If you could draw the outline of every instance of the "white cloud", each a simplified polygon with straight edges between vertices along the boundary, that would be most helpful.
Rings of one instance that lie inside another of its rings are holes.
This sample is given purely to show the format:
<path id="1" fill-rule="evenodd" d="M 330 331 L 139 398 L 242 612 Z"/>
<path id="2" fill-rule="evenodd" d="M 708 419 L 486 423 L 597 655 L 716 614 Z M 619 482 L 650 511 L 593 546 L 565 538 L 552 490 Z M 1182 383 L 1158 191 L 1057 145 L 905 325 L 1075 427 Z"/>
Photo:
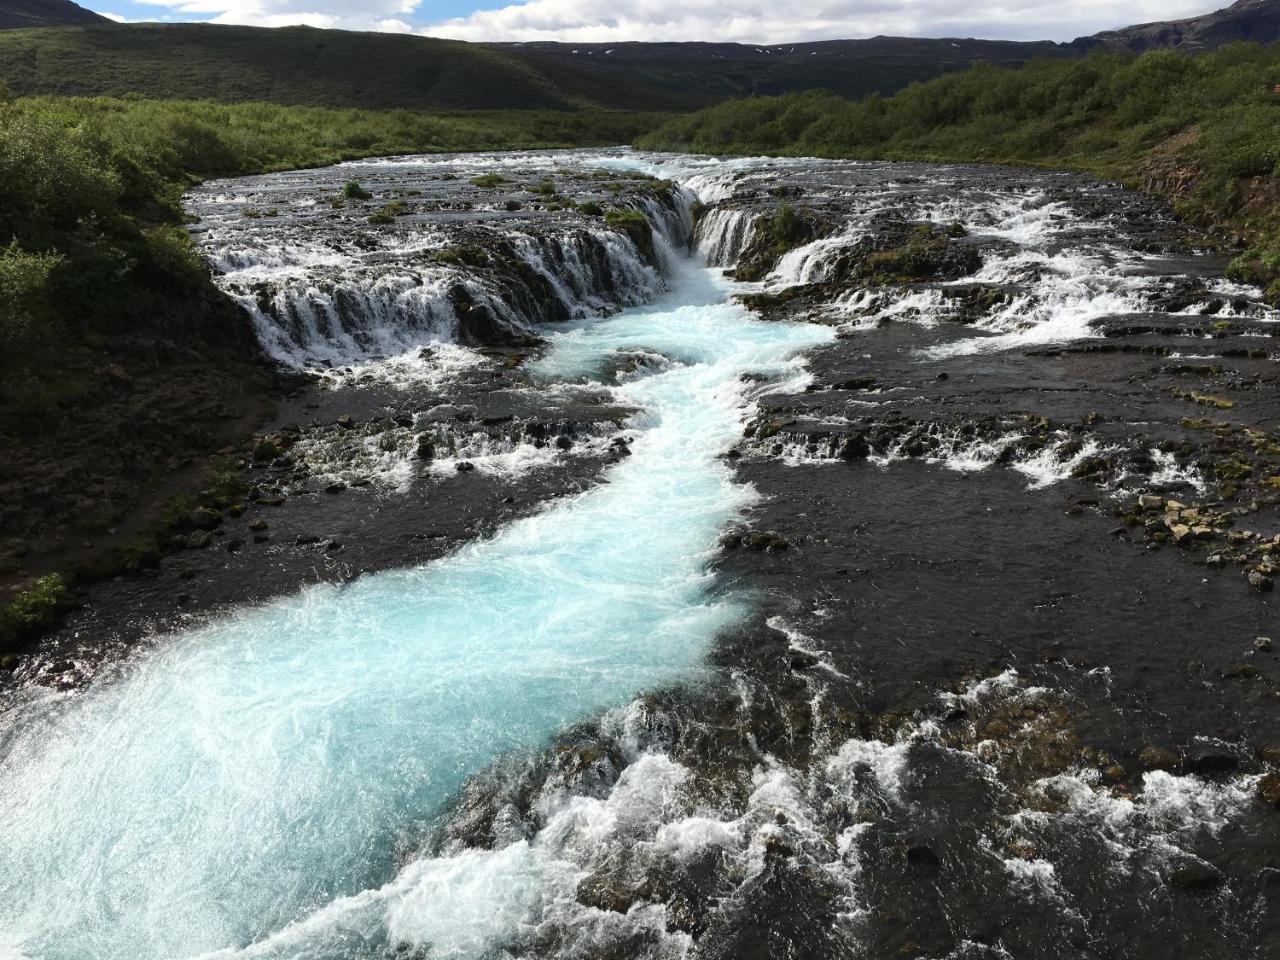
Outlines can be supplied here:
<path id="1" fill-rule="evenodd" d="M 456 18 L 432 21 L 431 5 L 420 0 L 135 0 L 168 11 L 164 19 L 198 19 L 219 23 L 270 26 L 297 24 L 344 29 L 418 33 L 476 41 L 521 41 L 614 42 L 644 40 L 768 43 L 877 36 L 943 36 L 1067 40 L 1102 30 L 1141 22 L 1194 16 L 1216 5 L 1210 0 L 1133 0 L 1121 5 L 1112 0 L 901 0 L 811 0 L 807 3 L 754 0 L 526 0 Z"/>
<path id="2" fill-rule="evenodd" d="M 1192 16 L 1207 11 L 1208 0 L 1138 0 L 1119 6 L 1112 0 L 1071 0 L 1065 1 L 1027 0 L 963 3 L 947 0 L 819 0 L 809 6 L 752 0 L 528 0 L 428 25 L 423 33 L 469 40 L 601 42 L 644 40 L 776 43 L 821 39 L 871 37 L 875 35 L 1067 40 L 1104 29 L 1145 21 Z"/>
<path id="3" fill-rule="evenodd" d="M 194 19 L 216 23 L 276 27 L 292 25 L 304 25 L 322 28 L 391 32 L 408 32 L 415 28 L 405 19 L 415 13 L 422 0 L 136 0 L 147 5 L 167 8 L 180 19 Z"/>

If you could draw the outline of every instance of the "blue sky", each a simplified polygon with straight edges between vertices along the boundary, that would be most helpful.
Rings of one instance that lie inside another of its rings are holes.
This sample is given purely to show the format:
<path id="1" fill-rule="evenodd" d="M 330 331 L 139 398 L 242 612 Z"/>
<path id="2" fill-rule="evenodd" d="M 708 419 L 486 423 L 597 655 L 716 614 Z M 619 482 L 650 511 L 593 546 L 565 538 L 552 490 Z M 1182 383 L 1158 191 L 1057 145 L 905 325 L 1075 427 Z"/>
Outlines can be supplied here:
<path id="1" fill-rule="evenodd" d="M 205 21 L 273 26 L 301 23 L 332 28 L 410 32 L 472 40 L 558 40 L 574 42 L 637 40 L 708 40 L 764 43 L 887 35 L 916 36 L 972 36 L 994 38 L 1063 40 L 1126 24 L 1197 15 L 1217 6 L 1210 0 L 1134 0 L 1120 5 L 1113 0 L 841 0 L 667 0 L 354 0 L 81 0 L 89 8 L 121 20 Z"/>

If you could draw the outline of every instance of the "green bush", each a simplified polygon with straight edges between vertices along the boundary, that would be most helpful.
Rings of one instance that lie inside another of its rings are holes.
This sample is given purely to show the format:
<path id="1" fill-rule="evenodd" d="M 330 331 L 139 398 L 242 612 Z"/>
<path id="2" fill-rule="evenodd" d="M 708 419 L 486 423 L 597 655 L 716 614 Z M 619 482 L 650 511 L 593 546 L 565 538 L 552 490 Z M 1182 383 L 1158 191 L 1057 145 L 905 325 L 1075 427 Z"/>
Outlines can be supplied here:
<path id="1" fill-rule="evenodd" d="M 370 223 L 383 225 L 393 223 L 396 217 L 403 216 L 409 212 L 405 204 L 400 201 L 394 201 L 377 209 L 368 219 Z"/>
<path id="2" fill-rule="evenodd" d="M 66 605 L 69 595 L 67 585 L 59 574 L 50 574 L 37 580 L 33 586 L 19 595 L 4 609 L 2 619 L 11 636 L 24 636 L 46 628 L 54 622 L 58 614 Z"/>

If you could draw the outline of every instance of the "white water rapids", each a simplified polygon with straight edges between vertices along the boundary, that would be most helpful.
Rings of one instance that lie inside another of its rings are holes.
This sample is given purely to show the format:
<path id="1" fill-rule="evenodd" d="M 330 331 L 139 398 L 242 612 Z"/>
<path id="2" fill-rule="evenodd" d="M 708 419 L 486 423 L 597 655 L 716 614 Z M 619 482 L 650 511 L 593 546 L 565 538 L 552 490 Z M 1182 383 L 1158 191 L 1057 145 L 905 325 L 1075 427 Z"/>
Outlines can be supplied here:
<path id="1" fill-rule="evenodd" d="M 403 945 L 436 949 L 431 956 L 481 956 L 520 923 L 541 877 L 526 848 L 513 846 L 482 892 L 450 884 L 450 863 L 397 858 L 463 782 L 507 751 L 541 748 L 555 731 L 661 683 L 696 677 L 700 657 L 714 634 L 740 615 L 735 601 L 714 597 L 704 565 L 721 527 L 753 497 L 718 460 L 749 416 L 745 372 L 803 379 L 798 353 L 832 335 L 824 327 L 756 322 L 706 270 L 687 264 L 671 280 L 672 292 L 656 304 L 556 334 L 540 371 L 551 379 L 588 377 L 614 351 L 644 348 L 677 361 L 663 371 L 616 388 L 619 401 L 638 408 L 632 456 L 610 470 L 605 483 L 436 563 L 368 576 L 346 586 L 321 585 L 159 642 L 118 677 L 79 694 L 39 696 L 4 717 L 0 754 L 0 956 L 53 960 L 169 960 L 200 956 L 356 957 Z"/>

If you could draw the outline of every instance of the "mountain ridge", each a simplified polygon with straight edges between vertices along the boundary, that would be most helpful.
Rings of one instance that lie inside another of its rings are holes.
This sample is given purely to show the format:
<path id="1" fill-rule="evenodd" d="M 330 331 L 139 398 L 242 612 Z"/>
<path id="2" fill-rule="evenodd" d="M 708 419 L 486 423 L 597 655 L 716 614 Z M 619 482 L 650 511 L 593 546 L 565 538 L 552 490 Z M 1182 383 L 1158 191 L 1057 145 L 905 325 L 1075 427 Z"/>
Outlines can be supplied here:
<path id="1" fill-rule="evenodd" d="M 1208 51 L 1233 42 L 1251 42 L 1270 43 L 1280 39 L 1280 0 L 1238 0 L 1230 6 L 1194 17 L 1172 21 L 1159 21 L 1101 32 L 1072 42 L 1087 49 L 1100 48 L 1114 50 L 1122 49 L 1137 52 L 1160 48 L 1184 49 L 1190 52 Z"/>
<path id="2" fill-rule="evenodd" d="M 16 95 L 139 96 L 155 99 L 210 99 L 229 103 L 259 101 L 290 105 L 450 111 L 500 109 L 596 109 L 683 113 L 729 99 L 825 89 L 854 101 L 875 93 L 889 95 L 911 83 L 964 69 L 979 60 L 1001 67 L 1018 67 L 1033 59 L 1076 58 L 1098 50 L 1140 51 L 1164 46 L 1196 53 L 1242 39 L 1269 42 L 1280 40 L 1280 0 L 1244 0 L 1200 17 L 1133 26 L 1064 42 L 875 36 L 778 44 L 680 42 L 564 43 L 560 42 L 474 43 L 413 35 L 324 30 L 302 26 L 269 28 L 190 23 L 115 24 L 64 0 L 7 0 L 6 9 L 37 8 L 91 18 L 64 26 L 0 30 L 0 78 Z"/>
<path id="3" fill-rule="evenodd" d="M 5 0 L 0 6 L 0 30 L 56 26 L 94 24 L 108 24 L 112 21 L 69 0 Z"/>

